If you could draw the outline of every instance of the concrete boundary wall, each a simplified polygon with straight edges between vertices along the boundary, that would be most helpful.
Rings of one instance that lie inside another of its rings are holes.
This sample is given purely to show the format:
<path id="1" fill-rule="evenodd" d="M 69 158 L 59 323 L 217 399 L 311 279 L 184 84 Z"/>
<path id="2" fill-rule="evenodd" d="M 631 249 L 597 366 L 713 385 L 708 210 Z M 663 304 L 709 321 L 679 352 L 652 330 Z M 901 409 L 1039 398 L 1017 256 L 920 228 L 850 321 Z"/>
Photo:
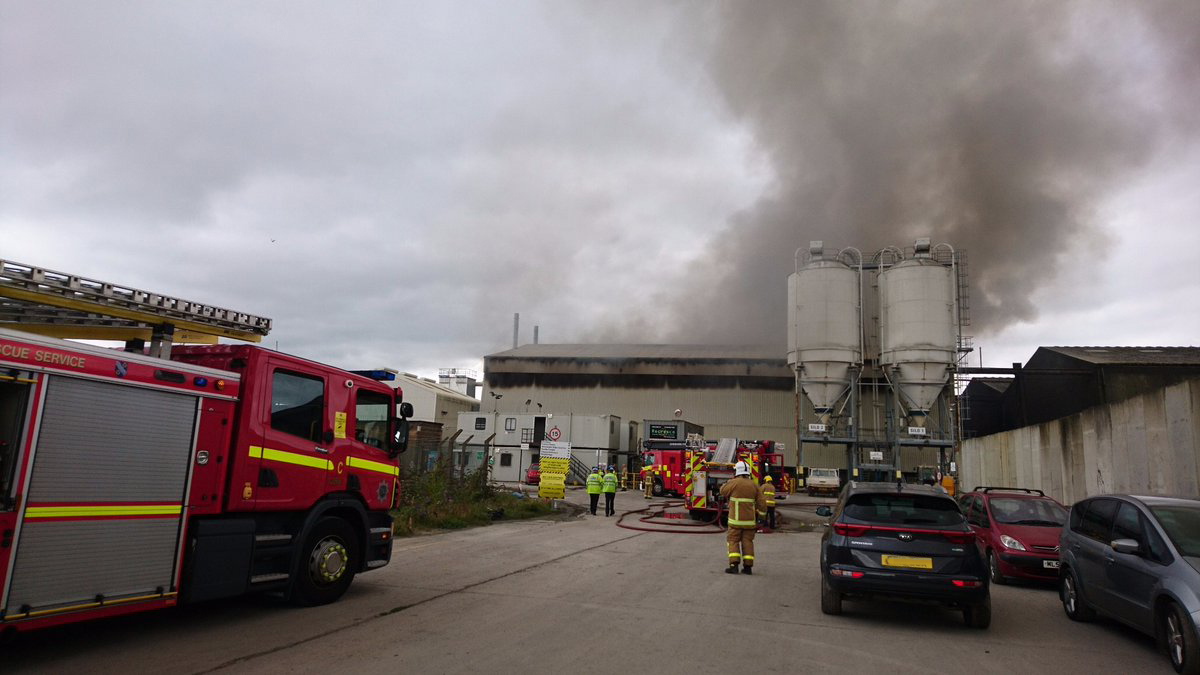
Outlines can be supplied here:
<path id="1" fill-rule="evenodd" d="M 1117 403 L 1091 408 L 1073 416 L 997 434 L 966 440 L 962 445 L 959 489 L 963 492 L 979 485 L 1037 488 L 1068 505 L 1087 496 L 1110 493 L 1171 494 L 1185 496 L 1200 496 L 1200 379 L 1193 379 Z"/>

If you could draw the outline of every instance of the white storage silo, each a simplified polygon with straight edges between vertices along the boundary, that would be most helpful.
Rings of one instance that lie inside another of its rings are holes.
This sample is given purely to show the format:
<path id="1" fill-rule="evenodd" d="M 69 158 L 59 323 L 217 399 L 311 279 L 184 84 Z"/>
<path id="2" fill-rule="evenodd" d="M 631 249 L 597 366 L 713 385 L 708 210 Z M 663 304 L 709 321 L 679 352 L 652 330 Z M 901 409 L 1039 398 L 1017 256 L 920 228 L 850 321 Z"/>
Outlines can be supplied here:
<path id="1" fill-rule="evenodd" d="M 801 387 L 812 403 L 822 422 L 827 424 L 834 405 L 850 385 L 850 367 L 861 362 L 860 272 L 836 257 L 825 257 L 821 241 L 810 242 L 808 262 L 789 277 L 789 328 L 788 361 L 799 373 Z"/>
<path id="2" fill-rule="evenodd" d="M 947 382 L 949 368 L 955 363 L 957 344 L 956 285 L 953 267 L 937 261 L 930 255 L 929 240 L 917 240 L 914 255 L 879 272 L 881 365 L 891 368 L 891 379 L 909 416 L 909 423 L 914 426 L 924 426 L 925 418 Z"/>

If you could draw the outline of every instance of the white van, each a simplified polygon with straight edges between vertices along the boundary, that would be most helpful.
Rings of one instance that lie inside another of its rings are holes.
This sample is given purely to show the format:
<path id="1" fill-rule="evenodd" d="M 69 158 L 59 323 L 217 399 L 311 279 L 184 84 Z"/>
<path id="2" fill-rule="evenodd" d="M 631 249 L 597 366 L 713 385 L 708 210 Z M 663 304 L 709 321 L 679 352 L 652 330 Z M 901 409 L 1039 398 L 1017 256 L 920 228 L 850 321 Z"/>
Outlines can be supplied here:
<path id="1" fill-rule="evenodd" d="M 809 468 L 806 483 L 807 494 L 811 496 L 820 493 L 828 493 L 836 496 L 840 490 L 840 478 L 837 469 L 827 468 Z"/>

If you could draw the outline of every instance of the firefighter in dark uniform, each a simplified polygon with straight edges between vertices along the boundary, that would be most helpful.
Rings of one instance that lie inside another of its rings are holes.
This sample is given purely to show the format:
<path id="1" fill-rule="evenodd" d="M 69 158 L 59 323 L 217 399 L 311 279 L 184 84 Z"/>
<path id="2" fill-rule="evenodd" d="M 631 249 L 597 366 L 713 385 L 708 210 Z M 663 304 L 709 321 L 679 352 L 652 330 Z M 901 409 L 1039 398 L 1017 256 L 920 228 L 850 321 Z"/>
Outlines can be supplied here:
<path id="1" fill-rule="evenodd" d="M 729 560 L 725 573 L 736 574 L 740 565 L 742 574 L 751 574 L 755 562 L 753 542 L 756 531 L 759 513 L 765 515 L 766 509 L 765 497 L 762 491 L 750 477 L 749 466 L 743 461 L 738 461 L 734 469 L 735 477 L 721 486 L 720 494 L 728 505 L 727 555 Z"/>

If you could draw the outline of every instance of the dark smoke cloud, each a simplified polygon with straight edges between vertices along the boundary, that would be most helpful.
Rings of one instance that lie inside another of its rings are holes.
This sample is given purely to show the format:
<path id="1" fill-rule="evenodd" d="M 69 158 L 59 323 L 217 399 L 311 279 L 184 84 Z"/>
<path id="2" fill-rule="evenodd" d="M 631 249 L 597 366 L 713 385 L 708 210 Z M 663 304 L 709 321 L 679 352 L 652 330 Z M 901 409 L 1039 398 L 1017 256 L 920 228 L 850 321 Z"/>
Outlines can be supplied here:
<path id="1" fill-rule="evenodd" d="M 708 71 L 731 116 L 749 127 L 775 172 L 775 185 L 753 207 L 733 217 L 680 287 L 680 314 L 721 319 L 687 322 L 687 330 L 665 337 L 685 341 L 781 343 L 786 335 L 786 274 L 791 272 L 793 252 L 813 239 L 869 251 L 926 236 L 968 250 L 973 334 L 986 333 L 1038 315 L 1030 294 L 1054 278 L 1056 266 L 1107 247 L 1096 209 L 1142 170 L 1173 132 L 1192 133 L 1200 60 L 1200 3 L 984 2 L 729 2 L 681 30 L 707 58 Z"/>

